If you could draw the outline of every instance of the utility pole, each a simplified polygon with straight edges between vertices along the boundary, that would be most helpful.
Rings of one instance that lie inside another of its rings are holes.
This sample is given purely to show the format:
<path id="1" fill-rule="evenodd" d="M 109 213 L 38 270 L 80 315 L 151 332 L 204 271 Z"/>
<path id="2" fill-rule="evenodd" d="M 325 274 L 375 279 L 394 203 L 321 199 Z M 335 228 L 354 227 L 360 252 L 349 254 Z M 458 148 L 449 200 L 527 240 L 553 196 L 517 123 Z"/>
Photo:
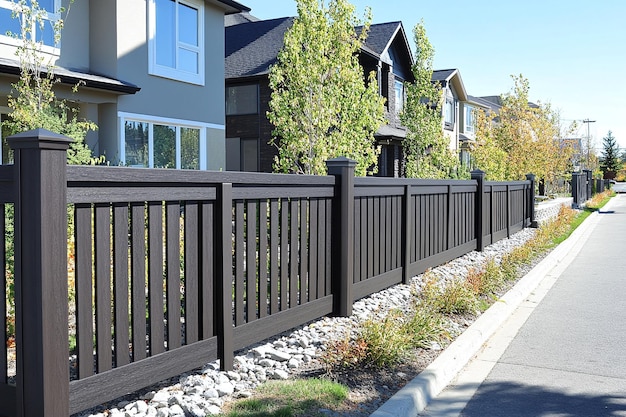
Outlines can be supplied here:
<path id="1" fill-rule="evenodd" d="M 587 124 L 587 139 L 586 148 L 587 146 L 586 153 L 587 159 L 586 163 L 586 167 L 587 169 L 591 169 L 591 154 L 590 156 L 591 151 L 590 130 L 590 123 L 595 123 L 596 121 L 595 120 L 591 120 L 588 118 L 581 121 L 586 124 Z"/>

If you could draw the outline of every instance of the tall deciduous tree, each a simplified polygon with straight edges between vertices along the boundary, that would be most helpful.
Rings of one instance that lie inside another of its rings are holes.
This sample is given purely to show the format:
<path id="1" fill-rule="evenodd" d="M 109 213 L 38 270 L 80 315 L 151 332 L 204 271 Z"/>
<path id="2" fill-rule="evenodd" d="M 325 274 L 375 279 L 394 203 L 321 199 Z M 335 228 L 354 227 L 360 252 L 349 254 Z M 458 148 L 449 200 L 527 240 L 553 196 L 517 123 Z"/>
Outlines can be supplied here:
<path id="1" fill-rule="evenodd" d="M 432 82 L 434 50 L 427 36 L 423 21 L 414 27 L 415 58 L 412 70 L 415 81 L 406 85 L 406 104 L 401 115 L 401 122 L 407 129 L 407 136 L 403 143 L 404 166 L 405 176 L 416 178 L 448 178 L 457 166 L 457 159 L 449 149 L 449 144 L 443 134 L 441 108 L 442 93 L 439 85 Z"/>
<path id="2" fill-rule="evenodd" d="M 612 131 L 608 131 L 608 135 L 603 138 L 603 149 L 601 161 L 601 169 L 604 173 L 604 177 L 611 179 L 615 177 L 615 173 L 619 170 L 621 164 L 619 157 L 619 147 L 614 136 L 613 137 Z"/>
<path id="3" fill-rule="evenodd" d="M 567 171 L 571 157 L 571 149 L 564 146 L 561 140 L 561 129 L 558 113 L 547 104 L 529 104 L 529 81 L 521 76 L 513 76 L 514 86 L 511 92 L 502 97 L 502 105 L 497 121 L 485 121 L 477 125 L 477 140 L 472 152 L 476 166 L 486 171 L 489 179 L 506 180 L 523 180 L 526 174 L 533 173 L 540 179 L 551 182 Z"/>
<path id="4" fill-rule="evenodd" d="M 38 128 L 43 128 L 75 139 L 68 151 L 68 164 L 88 164 L 94 161 L 90 150 L 84 142 L 87 131 L 98 129 L 95 124 L 78 118 L 77 109 L 64 100 L 58 99 L 52 89 L 59 81 L 55 74 L 53 58 L 43 52 L 43 41 L 38 41 L 33 30 L 51 23 L 45 19 L 46 10 L 41 8 L 37 0 L 20 0 L 15 2 L 13 17 L 20 20 L 21 33 L 11 35 L 18 41 L 16 51 L 20 67 L 20 79 L 12 87 L 8 100 L 8 105 L 11 110 L 9 119 L 2 123 L 10 135 Z M 60 42 L 63 19 L 58 19 L 53 25 L 55 44 Z M 59 14 L 66 10 L 58 10 Z"/>
<path id="5" fill-rule="evenodd" d="M 374 72 L 366 75 L 358 61 L 358 54 L 369 29 L 371 18 L 369 11 L 366 15 L 364 24 L 355 17 L 355 8 L 345 0 L 330 0 L 326 7 L 323 0 L 297 0 L 298 15 L 285 35 L 283 48 L 279 54 L 277 63 L 271 68 L 269 77 L 272 93 L 268 118 L 275 128 L 272 143 L 278 147 L 278 154 L 274 164 L 275 171 L 320 175 L 326 173 L 325 160 L 344 155 L 357 161 L 356 175 L 365 175 L 376 170 L 379 148 L 375 145 L 374 134 L 384 120 L 384 100 L 378 93 L 378 88 Z M 364 27 L 361 33 L 356 33 L 355 27 L 360 25 Z"/>

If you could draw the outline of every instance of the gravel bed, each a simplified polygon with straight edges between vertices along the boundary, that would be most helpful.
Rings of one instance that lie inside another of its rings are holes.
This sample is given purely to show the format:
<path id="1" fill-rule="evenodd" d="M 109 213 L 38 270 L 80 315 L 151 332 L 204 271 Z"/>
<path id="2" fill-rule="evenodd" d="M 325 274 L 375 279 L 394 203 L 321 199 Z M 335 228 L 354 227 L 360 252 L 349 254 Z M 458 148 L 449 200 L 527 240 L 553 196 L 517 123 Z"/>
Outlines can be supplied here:
<path id="1" fill-rule="evenodd" d="M 329 342 L 341 340 L 355 330 L 361 322 L 370 318 L 383 317 L 388 310 L 408 307 L 412 296 L 411 287 L 420 283 L 421 275 L 413 278 L 410 284 L 401 284 L 372 295 L 355 303 L 351 317 L 324 318 L 238 353 L 235 358 L 234 370 L 230 372 L 219 371 L 219 362 L 212 362 L 202 368 L 88 411 L 78 414 L 73 417 L 202 417 L 221 413 L 225 404 L 234 399 L 251 397 L 258 385 L 268 380 L 285 380 L 295 376 L 314 376 L 324 372 L 319 359 Z M 321 410 L 325 414 L 357 417 L 369 415 L 430 363 L 445 346 L 434 344 L 428 349 L 416 351 L 412 360 L 393 370 L 355 370 L 332 376 L 352 388 L 344 409 L 339 413 L 328 410 Z M 470 269 L 482 265 L 489 259 L 500 260 L 503 255 L 531 238 L 535 234 L 535 229 L 525 229 L 488 247 L 482 252 L 472 252 L 430 271 L 443 283 L 466 275 Z M 461 317 L 449 323 L 451 334 L 458 335 L 474 321 L 473 317 Z"/>

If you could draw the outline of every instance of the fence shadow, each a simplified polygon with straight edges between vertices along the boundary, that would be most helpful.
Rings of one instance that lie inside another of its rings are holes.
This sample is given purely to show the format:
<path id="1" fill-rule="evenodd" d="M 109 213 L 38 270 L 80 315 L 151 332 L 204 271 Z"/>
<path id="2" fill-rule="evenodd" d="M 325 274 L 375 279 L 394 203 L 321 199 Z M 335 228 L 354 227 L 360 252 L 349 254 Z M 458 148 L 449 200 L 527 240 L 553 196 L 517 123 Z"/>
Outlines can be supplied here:
<path id="1" fill-rule="evenodd" d="M 626 393 L 620 395 L 568 393 L 564 390 L 509 382 L 500 382 L 496 383 L 486 383 L 482 385 L 472 399 L 462 411 L 461 416 L 466 417 L 519 417 L 557 415 L 561 417 L 585 417 L 622 416 L 626 415 Z"/>

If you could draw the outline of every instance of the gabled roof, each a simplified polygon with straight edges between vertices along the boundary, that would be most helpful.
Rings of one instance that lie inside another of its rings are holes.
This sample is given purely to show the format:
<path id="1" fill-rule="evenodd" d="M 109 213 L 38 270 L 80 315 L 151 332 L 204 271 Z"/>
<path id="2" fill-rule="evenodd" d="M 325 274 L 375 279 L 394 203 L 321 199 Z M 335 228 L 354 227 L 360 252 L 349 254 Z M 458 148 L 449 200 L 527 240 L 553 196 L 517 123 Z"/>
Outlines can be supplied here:
<path id="1" fill-rule="evenodd" d="M 494 111 L 500 108 L 500 106 L 494 103 L 483 98 L 470 95 L 468 95 L 468 99 L 467 101 L 471 104 L 472 104 L 488 109 L 494 110 Z"/>
<path id="2" fill-rule="evenodd" d="M 459 100 L 463 101 L 467 101 L 467 95 L 460 73 L 458 69 L 446 69 L 444 70 L 438 70 L 434 71 L 431 79 L 433 82 L 437 81 L 443 83 L 451 84 L 459 97 Z"/>
<path id="3" fill-rule="evenodd" d="M 284 43 L 284 35 L 293 23 L 293 17 L 251 22 L 225 27 L 225 78 L 229 79 L 265 75 L 269 73 L 270 66 L 276 62 L 278 54 Z"/>
<path id="4" fill-rule="evenodd" d="M 270 66 L 276 62 L 277 56 L 283 45 L 285 33 L 291 26 L 295 18 L 289 17 L 267 20 L 247 20 L 245 12 L 242 16 L 234 15 L 225 22 L 225 75 L 227 79 L 232 79 L 265 75 L 269 73 Z M 387 53 L 392 44 L 397 40 L 406 51 L 409 67 L 412 63 L 412 55 L 401 22 L 391 22 L 379 24 L 372 24 L 366 40 L 362 46 L 362 51 L 378 59 Z M 362 27 L 356 27 L 355 29 L 358 33 Z"/>

